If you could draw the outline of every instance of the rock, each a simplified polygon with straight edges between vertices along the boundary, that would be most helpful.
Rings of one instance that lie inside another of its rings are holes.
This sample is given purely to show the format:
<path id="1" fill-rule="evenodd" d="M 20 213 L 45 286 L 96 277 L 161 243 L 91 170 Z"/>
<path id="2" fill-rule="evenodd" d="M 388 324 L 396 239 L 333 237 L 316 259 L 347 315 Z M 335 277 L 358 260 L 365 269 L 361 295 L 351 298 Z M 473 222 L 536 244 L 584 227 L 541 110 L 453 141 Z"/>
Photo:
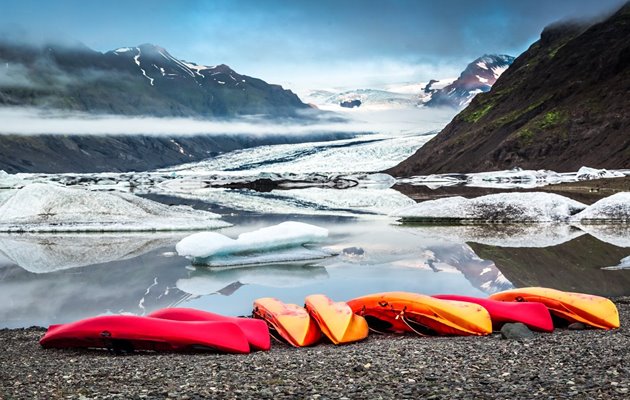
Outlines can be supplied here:
<path id="1" fill-rule="evenodd" d="M 363 249 L 359 247 L 347 247 L 342 250 L 343 255 L 358 256 L 364 255 L 365 252 L 364 249 Z"/>
<path id="2" fill-rule="evenodd" d="M 573 323 L 569 324 L 567 328 L 570 330 L 583 330 L 587 329 L 587 327 L 584 323 L 578 322 Z"/>
<path id="3" fill-rule="evenodd" d="M 529 339 L 534 338 L 533 332 L 525 325 L 521 323 L 505 323 L 501 329 L 501 334 L 503 339 Z"/>

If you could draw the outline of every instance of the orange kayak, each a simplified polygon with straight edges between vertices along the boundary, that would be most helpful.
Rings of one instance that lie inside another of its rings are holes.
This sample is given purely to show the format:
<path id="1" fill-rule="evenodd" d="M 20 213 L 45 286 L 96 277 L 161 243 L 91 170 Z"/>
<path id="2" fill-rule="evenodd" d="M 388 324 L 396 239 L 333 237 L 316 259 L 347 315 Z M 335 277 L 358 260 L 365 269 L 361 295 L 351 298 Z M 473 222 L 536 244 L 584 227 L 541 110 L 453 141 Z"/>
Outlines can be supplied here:
<path id="1" fill-rule="evenodd" d="M 618 311 L 613 302 L 606 298 L 598 296 L 571 292 L 565 292 L 554 289 L 538 287 L 527 287 L 525 288 L 513 289 L 497 293 L 490 296 L 491 299 L 503 301 L 515 301 L 536 302 L 543 303 L 550 311 L 554 315 L 571 323 L 576 322 L 580 322 L 593 327 L 604 329 L 612 329 L 619 328 L 620 324 Z"/>
<path id="2" fill-rule="evenodd" d="M 351 308 L 344 302 L 334 302 L 326 296 L 321 294 L 307 296 L 305 300 L 305 307 L 311 316 L 317 323 L 322 332 L 335 344 L 341 344 L 355 342 L 365 339 L 368 335 L 369 330 L 367 322 L 363 317 L 354 314 Z"/>
<path id="3" fill-rule="evenodd" d="M 261 298 L 254 301 L 253 317 L 265 320 L 271 328 L 275 331 L 290 344 L 296 347 L 302 347 L 312 345 L 319 341 L 321 337 L 321 333 L 315 322 L 310 316 L 306 309 L 294 304 L 286 304 L 275 298 Z"/>
<path id="4" fill-rule="evenodd" d="M 488 311 L 478 304 L 446 300 L 442 300 L 419 294 L 404 292 L 387 292 L 364 296 L 348 301 L 348 305 L 352 308 L 353 312 L 366 318 L 370 327 L 376 330 L 399 332 L 414 332 L 424 335 L 486 335 L 492 333 L 492 322 Z"/>

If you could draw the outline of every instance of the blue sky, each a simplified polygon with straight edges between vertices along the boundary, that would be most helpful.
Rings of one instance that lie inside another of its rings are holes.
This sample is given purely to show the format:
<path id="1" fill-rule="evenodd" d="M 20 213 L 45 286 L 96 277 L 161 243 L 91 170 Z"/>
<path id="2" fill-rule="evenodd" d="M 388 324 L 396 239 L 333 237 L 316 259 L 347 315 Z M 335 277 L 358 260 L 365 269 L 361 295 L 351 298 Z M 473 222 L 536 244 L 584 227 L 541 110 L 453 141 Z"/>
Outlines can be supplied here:
<path id="1" fill-rule="evenodd" d="M 613 10 L 623 4 L 622 0 L 556 0 L 502 1 L 486 0 L 400 1 L 261 0 L 171 1 L 153 0 L 66 1 L 0 0 L 0 35 L 5 38 L 33 41 L 79 41 L 99 51 L 146 43 L 160 44 L 177 57 L 203 64 L 225 63 L 241 73 L 254 76 L 295 89 L 341 87 L 377 87 L 392 83 L 420 81 L 457 75 L 468 62 L 485 53 L 520 54 L 537 38 L 545 25 L 563 18 L 590 18 Z"/>

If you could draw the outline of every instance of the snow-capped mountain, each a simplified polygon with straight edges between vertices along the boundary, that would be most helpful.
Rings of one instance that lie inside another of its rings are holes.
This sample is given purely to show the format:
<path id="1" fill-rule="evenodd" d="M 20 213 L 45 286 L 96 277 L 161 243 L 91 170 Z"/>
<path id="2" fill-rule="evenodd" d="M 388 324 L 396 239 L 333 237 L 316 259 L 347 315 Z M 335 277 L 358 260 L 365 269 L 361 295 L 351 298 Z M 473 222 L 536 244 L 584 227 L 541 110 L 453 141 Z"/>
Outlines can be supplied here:
<path id="1" fill-rule="evenodd" d="M 275 116 L 293 115 L 296 110 L 307 108 L 294 93 L 256 78 L 238 74 L 226 65 L 208 66 L 200 65 L 175 58 L 163 48 L 149 44 L 132 47 L 125 47 L 104 53 L 98 52 L 83 46 L 56 46 L 50 45 L 35 47 L 0 42 L 0 61 L 9 79 L 0 82 L 0 104 L 38 106 L 68 110 L 133 115 L 181 116 L 206 117 L 263 114 Z"/>
<path id="2" fill-rule="evenodd" d="M 416 83 L 392 84 L 387 86 L 383 89 L 366 88 L 342 91 L 328 90 L 315 90 L 305 94 L 302 98 L 307 102 L 314 104 L 323 109 L 338 110 L 342 107 L 358 107 L 362 109 L 381 109 L 404 108 L 424 106 L 431 107 L 449 107 L 458 109 L 467 106 L 476 94 L 489 91 L 499 76 L 507 69 L 515 58 L 507 55 L 484 55 L 470 63 L 457 79 L 453 78 L 432 79 L 428 82 Z"/>
<path id="3" fill-rule="evenodd" d="M 425 94 L 431 94 L 426 97 L 425 105 L 429 107 L 441 107 L 446 106 L 459 109 L 466 107 L 477 94 L 484 92 L 488 92 L 499 77 L 514 61 L 514 57 L 507 55 L 484 55 L 471 62 L 455 81 L 441 88 L 435 87 L 431 80 L 424 90 Z"/>

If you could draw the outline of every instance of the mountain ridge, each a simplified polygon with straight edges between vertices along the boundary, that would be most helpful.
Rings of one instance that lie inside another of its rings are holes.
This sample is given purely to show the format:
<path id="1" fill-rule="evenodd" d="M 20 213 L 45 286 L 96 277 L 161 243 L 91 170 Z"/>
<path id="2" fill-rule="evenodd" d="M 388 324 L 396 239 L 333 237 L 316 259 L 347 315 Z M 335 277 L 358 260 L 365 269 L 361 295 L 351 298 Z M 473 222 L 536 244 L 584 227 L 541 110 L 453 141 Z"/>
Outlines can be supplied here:
<path id="1" fill-rule="evenodd" d="M 19 45 L 0 41 L 0 65 L 4 65 L 4 71 L 0 71 L 0 105 L 31 106 L 65 110 L 128 115 L 141 115 L 209 118 L 259 114 L 274 116 L 296 116 L 298 111 L 309 108 L 292 92 L 254 77 L 239 74 L 226 65 L 206 66 L 177 59 L 164 48 L 150 44 L 144 44 L 134 47 L 124 47 L 102 53 L 84 46 L 46 45 L 41 46 Z"/>
<path id="2" fill-rule="evenodd" d="M 471 172 L 509 169 L 517 166 L 527 169 L 551 169 L 557 171 L 575 171 L 584 165 L 600 168 L 630 168 L 630 101 L 627 95 L 630 88 L 630 2 L 618 11 L 603 21 L 590 24 L 567 22 L 552 24 L 543 30 L 540 39 L 514 61 L 512 65 L 497 81 L 490 92 L 480 94 L 435 137 L 409 158 L 386 172 L 396 176 L 408 176 L 438 173 Z"/>

